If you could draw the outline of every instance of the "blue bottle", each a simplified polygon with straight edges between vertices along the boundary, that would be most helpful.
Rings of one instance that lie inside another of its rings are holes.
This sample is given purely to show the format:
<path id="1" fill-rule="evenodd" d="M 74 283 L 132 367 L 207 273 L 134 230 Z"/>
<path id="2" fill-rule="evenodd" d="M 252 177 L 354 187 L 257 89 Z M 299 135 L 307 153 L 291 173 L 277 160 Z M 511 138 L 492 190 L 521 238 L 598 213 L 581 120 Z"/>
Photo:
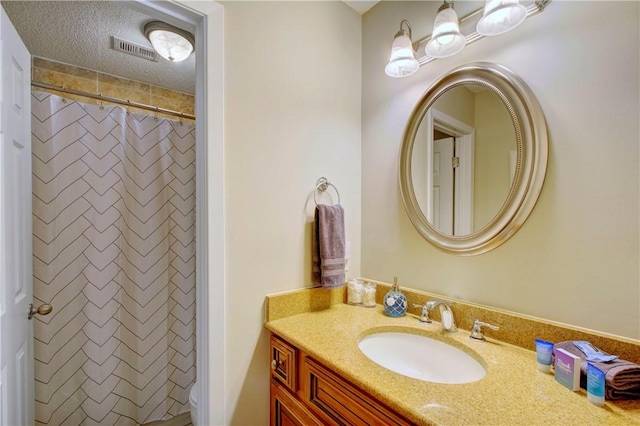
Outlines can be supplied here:
<path id="1" fill-rule="evenodd" d="M 605 373 L 590 362 L 588 362 L 587 377 L 587 397 L 588 401 L 596 405 L 601 406 L 605 405 Z"/>
<path id="2" fill-rule="evenodd" d="M 407 310 L 407 299 L 405 295 L 400 291 L 397 282 L 397 277 L 394 277 L 394 284 L 392 288 L 385 296 L 383 300 L 383 304 L 386 314 L 392 317 L 400 317 L 405 315 Z"/>

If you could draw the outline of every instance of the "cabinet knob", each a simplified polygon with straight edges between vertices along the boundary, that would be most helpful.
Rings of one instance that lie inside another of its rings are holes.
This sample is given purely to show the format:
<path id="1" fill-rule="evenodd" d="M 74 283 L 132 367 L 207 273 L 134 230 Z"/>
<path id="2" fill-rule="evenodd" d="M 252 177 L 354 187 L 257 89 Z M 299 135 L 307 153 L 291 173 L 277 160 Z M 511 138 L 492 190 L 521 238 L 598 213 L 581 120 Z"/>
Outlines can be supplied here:
<path id="1" fill-rule="evenodd" d="M 283 364 L 283 361 L 274 359 L 271 363 L 271 369 L 275 371 L 277 368 Z"/>

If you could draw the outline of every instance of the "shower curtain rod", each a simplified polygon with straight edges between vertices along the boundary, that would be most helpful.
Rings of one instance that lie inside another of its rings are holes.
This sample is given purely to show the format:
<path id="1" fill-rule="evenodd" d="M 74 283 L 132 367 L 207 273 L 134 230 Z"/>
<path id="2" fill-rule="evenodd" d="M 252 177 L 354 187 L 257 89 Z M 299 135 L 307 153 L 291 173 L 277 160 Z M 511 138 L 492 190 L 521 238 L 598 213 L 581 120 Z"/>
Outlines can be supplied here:
<path id="1" fill-rule="evenodd" d="M 195 115 L 180 112 L 159 107 L 121 99 L 109 97 L 98 94 L 65 88 L 64 86 L 56 86 L 32 80 L 31 85 L 37 87 L 57 91 L 63 93 L 86 97 L 116 104 L 138 108 L 188 119 L 195 120 Z"/>

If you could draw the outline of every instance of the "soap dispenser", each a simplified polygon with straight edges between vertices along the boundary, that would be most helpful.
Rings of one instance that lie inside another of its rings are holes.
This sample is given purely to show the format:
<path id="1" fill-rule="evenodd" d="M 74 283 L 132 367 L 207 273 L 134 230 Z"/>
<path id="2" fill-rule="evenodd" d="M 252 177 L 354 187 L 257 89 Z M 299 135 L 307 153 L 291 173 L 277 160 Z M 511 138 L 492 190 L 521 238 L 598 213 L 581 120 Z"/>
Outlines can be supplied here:
<path id="1" fill-rule="evenodd" d="M 384 296 L 383 303 L 386 314 L 392 317 L 399 317 L 404 316 L 407 310 L 407 299 L 405 295 L 399 290 L 398 281 L 397 277 L 394 277 L 394 283 L 392 289 Z"/>

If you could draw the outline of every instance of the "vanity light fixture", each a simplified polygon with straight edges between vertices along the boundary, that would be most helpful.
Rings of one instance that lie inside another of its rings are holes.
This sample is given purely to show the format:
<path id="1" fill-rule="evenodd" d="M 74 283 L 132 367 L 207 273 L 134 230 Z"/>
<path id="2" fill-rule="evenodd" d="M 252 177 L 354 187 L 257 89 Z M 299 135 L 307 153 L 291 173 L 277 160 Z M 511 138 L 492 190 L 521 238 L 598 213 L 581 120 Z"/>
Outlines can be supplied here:
<path id="1" fill-rule="evenodd" d="M 412 41 L 410 23 L 406 20 L 401 21 L 401 30 L 395 35 L 392 49 L 391 58 L 385 69 L 385 73 L 392 77 L 406 77 L 416 72 L 419 67 L 438 58 L 442 58 L 456 54 L 466 46 L 486 36 L 502 34 L 514 28 L 528 18 L 542 12 L 552 0 L 530 0 L 528 5 L 521 4 L 519 0 L 486 0 L 485 6 L 463 17 L 458 21 L 452 0 L 444 0 L 444 4 L 440 6 L 435 19 L 433 35 L 429 35 L 415 42 Z"/>
<path id="2" fill-rule="evenodd" d="M 458 53 L 464 48 L 466 40 L 464 35 L 462 35 L 459 29 L 459 23 L 457 14 L 454 9 L 452 0 L 445 0 L 438 10 L 434 24 L 434 31 L 430 41 L 427 44 L 425 50 L 428 55 L 435 58 L 442 58 L 454 55 Z"/>
<path id="3" fill-rule="evenodd" d="M 527 14 L 526 8 L 521 4 L 519 0 L 486 0 L 483 17 L 479 20 L 476 29 L 478 33 L 485 36 L 492 36 L 502 34 L 515 28 L 523 22 Z"/>
<path id="4" fill-rule="evenodd" d="M 420 66 L 414 55 L 414 50 L 412 42 L 411 28 L 410 23 L 406 20 L 402 20 L 400 26 L 400 30 L 396 33 L 394 37 L 390 59 L 385 68 L 385 72 L 388 76 L 395 77 L 406 77 L 416 72 Z"/>
<path id="5" fill-rule="evenodd" d="M 178 62 L 186 60 L 194 50 L 195 40 L 194 36 L 189 32 L 160 21 L 152 21 L 144 25 L 143 32 L 158 54 L 164 58 L 172 62 Z"/>

